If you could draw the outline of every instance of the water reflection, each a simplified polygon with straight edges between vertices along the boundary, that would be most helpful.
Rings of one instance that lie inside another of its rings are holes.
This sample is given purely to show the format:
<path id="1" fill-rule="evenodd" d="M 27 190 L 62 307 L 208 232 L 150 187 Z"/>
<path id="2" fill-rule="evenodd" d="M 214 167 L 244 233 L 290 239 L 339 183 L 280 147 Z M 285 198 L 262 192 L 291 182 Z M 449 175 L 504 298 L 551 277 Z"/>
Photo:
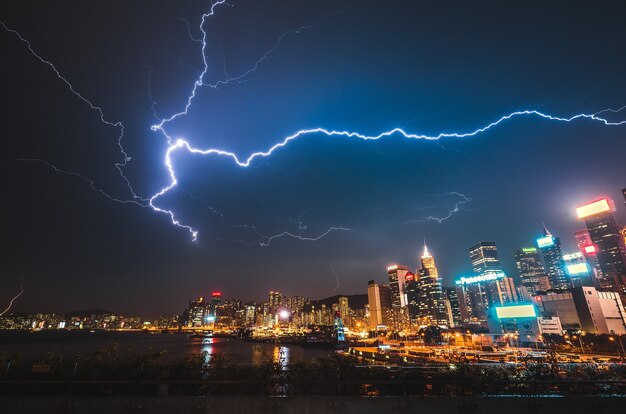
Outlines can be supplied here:
<path id="1" fill-rule="evenodd" d="M 290 349 L 286 347 L 282 346 L 275 346 L 273 356 L 273 362 L 280 364 L 282 370 L 286 369 L 289 362 L 290 353 Z"/>
<path id="2" fill-rule="evenodd" d="M 213 340 L 209 338 L 206 338 L 202 340 L 202 347 L 201 351 L 203 354 L 205 359 L 205 363 L 207 363 L 210 361 L 213 354 Z"/>

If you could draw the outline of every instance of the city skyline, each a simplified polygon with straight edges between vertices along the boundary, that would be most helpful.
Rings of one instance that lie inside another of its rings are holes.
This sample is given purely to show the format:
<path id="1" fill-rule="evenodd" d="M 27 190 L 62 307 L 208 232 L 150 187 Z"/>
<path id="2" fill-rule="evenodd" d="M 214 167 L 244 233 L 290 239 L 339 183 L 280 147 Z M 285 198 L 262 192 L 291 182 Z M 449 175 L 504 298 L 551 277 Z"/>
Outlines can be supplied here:
<path id="1" fill-rule="evenodd" d="M 49 3 L 35 9 L 19 4 L 3 8 L 1 33 L 7 56 L 2 96 L 6 141 L 0 161 L 2 180 L 3 285 L 0 298 L 2 309 L 24 287 L 12 309 L 62 312 L 97 307 L 137 315 L 170 313 L 201 291 L 219 290 L 229 297 L 260 299 L 268 289 L 320 298 L 364 291 L 364 281 L 384 282 L 386 266 L 394 262 L 416 267 L 419 247 L 426 238 L 444 286 L 453 286 L 455 277 L 468 271 L 467 249 L 482 241 L 495 241 L 505 273 L 516 275 L 515 249 L 531 247 L 545 226 L 561 240 L 564 255 L 577 250 L 574 233 L 587 227 L 576 215 L 576 206 L 606 195 L 617 202 L 616 221 L 624 226 L 626 215 L 621 193 L 626 173 L 621 154 L 626 151 L 624 115 L 626 57 L 614 52 L 623 48 L 623 5 L 612 4 L 590 9 L 583 3 L 542 6 L 540 14 L 523 5 L 394 3 L 382 8 L 378 2 L 347 3 L 325 2 L 307 3 L 234 1 L 232 7 L 196 2 L 150 7 L 150 3 L 120 3 L 118 14 L 102 3 L 90 9 Z M 300 131 L 309 130 L 268 156 L 258 157 L 245 168 L 226 157 L 206 157 L 177 151 L 170 165 L 179 185 L 154 199 L 172 181 L 163 159 L 182 137 L 195 148 L 220 148 L 242 161 L 250 154 L 267 149 Z M 198 231 L 197 241 L 154 207 L 170 210 L 180 223 Z M 169 144 L 156 126 L 165 125 L 172 139 Z M 443 134 L 441 139 L 407 139 L 407 133 L 430 138 Z M 323 131 L 355 131 L 354 136 L 318 132 Z M 363 140 L 402 129 L 387 138 Z"/>

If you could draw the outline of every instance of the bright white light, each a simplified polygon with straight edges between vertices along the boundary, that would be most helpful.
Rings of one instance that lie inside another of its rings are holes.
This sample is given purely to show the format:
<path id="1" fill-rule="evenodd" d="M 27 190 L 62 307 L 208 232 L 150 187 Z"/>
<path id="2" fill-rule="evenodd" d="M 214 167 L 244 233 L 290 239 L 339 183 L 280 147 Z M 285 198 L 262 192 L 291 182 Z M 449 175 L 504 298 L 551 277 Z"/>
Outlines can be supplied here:
<path id="1" fill-rule="evenodd" d="M 287 310 L 283 310 L 279 312 L 279 317 L 282 319 L 287 319 L 289 316 L 289 312 Z"/>

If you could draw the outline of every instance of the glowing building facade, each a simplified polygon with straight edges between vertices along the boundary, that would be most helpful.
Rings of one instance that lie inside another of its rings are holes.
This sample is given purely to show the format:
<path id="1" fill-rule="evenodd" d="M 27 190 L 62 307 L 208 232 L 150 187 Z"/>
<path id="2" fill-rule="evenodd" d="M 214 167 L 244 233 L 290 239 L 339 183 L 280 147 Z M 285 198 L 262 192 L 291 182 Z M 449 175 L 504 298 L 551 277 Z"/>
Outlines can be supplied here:
<path id="1" fill-rule="evenodd" d="M 565 272 L 565 265 L 561 248 L 561 243 L 559 238 L 553 236 L 544 225 L 544 234 L 537 239 L 537 245 L 541 252 L 543 257 L 546 269 L 550 281 L 551 289 L 565 290 L 571 287 L 571 284 Z"/>
<path id="2" fill-rule="evenodd" d="M 538 292 L 545 291 L 550 289 L 549 279 L 541 259 L 541 256 L 537 248 L 533 247 L 528 247 L 516 250 L 515 250 L 514 254 L 521 286 L 525 289 L 527 294 L 530 296 L 534 295 Z"/>
<path id="3" fill-rule="evenodd" d="M 621 234 L 621 230 L 616 223 L 613 214 L 615 209 L 613 201 L 605 197 L 582 205 L 577 208 L 577 217 L 585 221 L 591 240 L 596 249 L 597 258 L 605 278 L 612 282 L 610 287 L 626 294 L 626 255 Z"/>

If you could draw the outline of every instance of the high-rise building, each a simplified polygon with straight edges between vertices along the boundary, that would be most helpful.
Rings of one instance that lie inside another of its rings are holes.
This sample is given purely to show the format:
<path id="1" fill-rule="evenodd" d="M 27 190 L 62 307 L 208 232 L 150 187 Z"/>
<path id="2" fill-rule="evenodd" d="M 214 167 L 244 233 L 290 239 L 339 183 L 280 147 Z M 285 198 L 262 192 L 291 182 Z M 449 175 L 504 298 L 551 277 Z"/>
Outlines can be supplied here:
<path id="1" fill-rule="evenodd" d="M 545 291 L 550 288 L 549 280 L 547 275 L 538 250 L 533 247 L 527 247 L 525 248 L 519 249 L 514 252 L 518 274 L 520 278 L 521 286 L 526 289 L 526 290 L 530 296 L 535 295 L 536 292 Z"/>
<path id="2" fill-rule="evenodd" d="M 387 270 L 389 282 L 389 286 L 391 291 L 392 303 L 392 307 L 397 310 L 398 310 L 406 306 L 405 299 L 405 277 L 409 269 L 405 266 L 399 265 L 394 264 L 387 267 Z"/>
<path id="3" fill-rule="evenodd" d="M 594 281 L 592 268 L 591 268 L 582 252 L 574 252 L 573 253 L 565 254 L 563 258 L 565 265 L 566 273 L 569 278 L 572 287 L 587 286 L 594 286 Z"/>
<path id="4" fill-rule="evenodd" d="M 592 241 L 596 249 L 596 253 L 600 266 L 605 277 L 613 281 L 613 288 L 618 289 L 624 294 L 626 294 L 626 255 L 621 238 L 620 229 L 616 223 L 613 214 L 615 207 L 611 199 L 605 197 L 577 207 L 577 215 L 579 219 L 584 219 Z"/>
<path id="5" fill-rule="evenodd" d="M 497 249 L 495 242 L 480 242 L 469 249 L 470 260 L 471 260 L 473 270 L 476 274 L 480 274 L 491 271 L 496 272 L 501 270 Z"/>
<path id="6" fill-rule="evenodd" d="M 564 290 L 570 288 L 571 286 L 565 272 L 565 262 L 564 264 L 560 240 L 558 237 L 554 237 L 544 224 L 544 232 L 537 240 L 537 244 L 542 253 L 546 269 L 552 289 L 557 289 Z"/>
<path id="7" fill-rule="evenodd" d="M 269 303 L 270 313 L 275 315 L 278 311 L 282 303 L 282 296 L 280 292 L 276 291 L 270 291 L 269 294 Z"/>
<path id="8" fill-rule="evenodd" d="M 339 315 L 343 322 L 344 326 L 349 326 L 349 304 L 348 297 L 343 296 L 338 298 L 339 306 Z"/>
<path id="9" fill-rule="evenodd" d="M 459 298 L 456 289 L 452 287 L 444 287 L 444 293 L 446 301 L 446 307 L 449 313 L 448 317 L 450 321 L 450 327 L 460 326 L 462 323 L 462 319 L 460 309 Z"/>
<path id="10" fill-rule="evenodd" d="M 414 273 L 408 272 L 405 276 L 405 288 L 407 299 L 407 305 L 409 320 L 411 325 L 415 325 L 419 324 L 419 290 L 418 286 L 417 279 Z"/>
<path id="11" fill-rule="evenodd" d="M 443 326 L 448 326 L 449 324 L 442 284 L 442 278 L 439 278 L 434 258 L 428 251 L 425 244 L 423 254 L 421 257 L 421 264 L 422 268 L 418 271 L 417 283 L 418 301 L 418 316 L 422 323 Z"/>
<path id="12" fill-rule="evenodd" d="M 389 285 L 384 285 L 378 284 L 373 280 L 368 281 L 368 299 L 370 318 L 370 329 L 374 330 L 380 325 L 390 325 L 390 313 L 392 304 L 391 297 L 391 293 Z"/>
<path id="13" fill-rule="evenodd" d="M 456 280 L 456 289 L 459 300 L 459 306 L 462 319 L 464 323 L 477 323 L 484 324 L 487 319 L 487 309 L 496 306 L 502 306 L 517 303 L 518 299 L 517 293 L 512 278 L 508 277 L 503 271 L 496 272 L 490 271 L 479 275 L 473 274 L 465 276 L 459 276 Z"/>
<path id="14" fill-rule="evenodd" d="M 420 259 L 421 263 L 422 269 L 427 269 L 430 277 L 438 278 L 439 276 L 437 268 L 435 262 L 434 257 L 430 253 L 425 242 L 424 243 L 424 248 L 423 253 Z"/>
<path id="15" fill-rule="evenodd" d="M 597 250 L 596 246 L 593 243 L 587 229 L 582 229 L 574 233 L 575 239 L 580 252 L 583 254 L 592 270 L 593 276 L 594 286 L 602 288 L 603 287 L 610 287 L 611 283 L 607 280 L 605 280 L 601 267 L 596 254 Z"/>

